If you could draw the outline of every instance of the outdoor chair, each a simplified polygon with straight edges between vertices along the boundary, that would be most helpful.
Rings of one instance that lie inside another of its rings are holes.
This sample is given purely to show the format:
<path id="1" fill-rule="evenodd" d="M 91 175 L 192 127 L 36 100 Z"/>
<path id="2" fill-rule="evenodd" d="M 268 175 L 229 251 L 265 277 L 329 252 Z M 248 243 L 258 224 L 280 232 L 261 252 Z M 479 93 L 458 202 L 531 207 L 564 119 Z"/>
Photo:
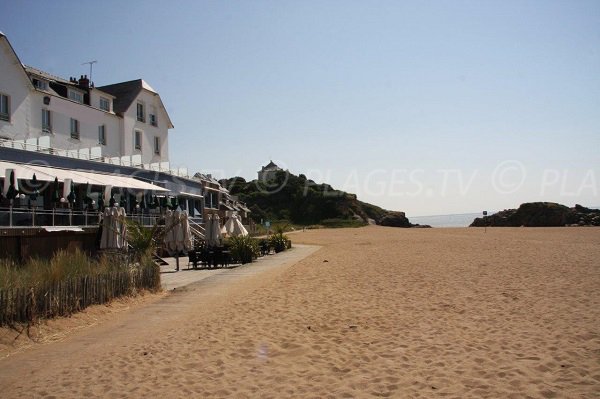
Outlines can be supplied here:
<path id="1" fill-rule="evenodd" d="M 268 242 L 265 240 L 261 240 L 259 246 L 260 244 L 260 248 L 261 256 L 263 256 L 268 255 L 270 252 L 270 248 Z"/>
<path id="2" fill-rule="evenodd" d="M 202 247 L 199 253 L 198 260 L 203 268 L 210 267 L 212 262 L 212 257 L 210 252 L 208 248 L 206 247 Z"/>
<path id="3" fill-rule="evenodd" d="M 189 251 L 188 252 L 188 259 L 189 257 L 188 264 L 188 268 L 189 270 L 189 265 L 192 264 L 194 269 L 197 269 L 198 259 L 198 255 L 196 251 L 197 250 L 191 250 Z"/>
<path id="4" fill-rule="evenodd" d="M 230 253 L 226 248 L 222 247 L 216 247 L 214 250 L 214 263 L 215 267 L 219 266 L 224 267 L 228 267 L 230 263 Z"/>

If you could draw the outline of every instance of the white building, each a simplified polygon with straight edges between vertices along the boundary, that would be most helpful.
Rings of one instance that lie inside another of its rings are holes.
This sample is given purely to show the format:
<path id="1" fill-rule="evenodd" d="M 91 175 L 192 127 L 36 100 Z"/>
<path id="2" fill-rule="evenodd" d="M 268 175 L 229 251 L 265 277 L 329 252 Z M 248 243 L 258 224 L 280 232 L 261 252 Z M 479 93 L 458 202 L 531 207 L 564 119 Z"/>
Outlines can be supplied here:
<path id="1" fill-rule="evenodd" d="M 5 35 L 0 32 L 0 140 L 8 141 L 25 146 L 49 147 L 59 155 L 76 154 L 80 157 L 124 165 L 139 166 L 149 169 L 169 169 L 168 132 L 173 126 L 160 97 L 157 92 L 141 79 L 99 87 L 95 87 L 86 76 L 66 80 L 22 64 Z"/>
<path id="2" fill-rule="evenodd" d="M 269 180 L 275 179 L 277 172 L 284 170 L 277 165 L 271 160 L 267 165 L 262 167 L 260 171 L 256 172 L 258 173 L 258 180 L 261 181 L 265 182 Z"/>
<path id="3" fill-rule="evenodd" d="M 105 206 L 112 198 L 126 208 L 128 213 L 156 215 L 166 206 L 152 207 L 144 210 L 142 206 L 159 198 L 161 203 L 172 197 L 181 209 L 187 211 L 193 218 L 202 219 L 203 214 L 220 212 L 222 198 L 221 187 L 215 179 L 191 178 L 185 168 L 170 168 L 168 134 L 173 125 L 158 93 L 147 83 L 140 79 L 97 87 L 86 76 L 64 79 L 22 64 L 7 38 L 0 31 L 0 225 L 31 226 L 37 223 L 50 223 L 41 214 L 54 216 L 54 210 L 63 208 L 82 213 L 84 209 L 89 210 L 89 198 L 99 206 L 101 198 Z M 45 183 L 35 201 L 36 222 L 27 209 L 29 200 L 23 191 L 21 199 L 7 198 L 10 176 L 14 173 L 19 190 L 31 183 L 35 174 L 37 180 Z M 73 191 L 73 204 L 58 203 L 53 193 L 59 190 L 65 198 Z M 21 220 L 13 219 L 13 208 L 20 209 Z M 56 182 L 60 185 L 60 189 L 50 189 Z M 51 225 L 64 222 L 52 220 Z M 244 207 L 244 216 L 250 211 Z"/>

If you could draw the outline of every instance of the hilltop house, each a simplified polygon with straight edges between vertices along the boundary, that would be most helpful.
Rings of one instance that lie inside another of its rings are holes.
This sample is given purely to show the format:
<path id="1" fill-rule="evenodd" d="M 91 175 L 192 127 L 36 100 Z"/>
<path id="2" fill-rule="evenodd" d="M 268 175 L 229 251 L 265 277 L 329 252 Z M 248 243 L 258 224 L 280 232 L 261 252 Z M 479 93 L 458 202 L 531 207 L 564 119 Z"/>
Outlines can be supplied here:
<path id="1" fill-rule="evenodd" d="M 262 167 L 260 171 L 256 172 L 258 173 L 258 180 L 266 182 L 267 181 L 275 178 L 277 172 L 283 170 L 271 160 L 267 165 Z"/>

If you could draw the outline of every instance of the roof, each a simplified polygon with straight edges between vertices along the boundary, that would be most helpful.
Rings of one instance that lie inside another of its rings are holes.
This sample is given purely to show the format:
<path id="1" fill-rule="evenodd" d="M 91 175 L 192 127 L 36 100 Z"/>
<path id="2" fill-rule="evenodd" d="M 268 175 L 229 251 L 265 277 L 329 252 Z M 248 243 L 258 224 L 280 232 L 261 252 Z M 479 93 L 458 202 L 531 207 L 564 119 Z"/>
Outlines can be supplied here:
<path id="1" fill-rule="evenodd" d="M 216 185 L 220 187 L 221 187 L 220 183 L 214 178 L 211 176 L 203 174 L 199 172 L 196 172 L 193 177 L 202 181 Z"/>
<path id="2" fill-rule="evenodd" d="M 165 110 L 169 129 L 174 127 L 158 93 L 146 82 L 141 79 L 134 80 L 95 88 L 116 97 L 113 101 L 113 109 L 115 113 L 123 113 L 129 108 L 141 90 L 146 90 L 158 96 L 161 107 Z M 24 65 L 20 60 L 6 36 L 0 31 L 0 38 L 4 39 L 12 51 L 13 55 L 21 66 L 30 87 L 34 87 L 28 75 L 32 74 L 67 85 L 75 87 L 77 85 L 67 80 L 32 67 Z"/>
<path id="3" fill-rule="evenodd" d="M 141 81 L 142 83 L 142 88 L 143 88 L 156 94 L 158 94 L 147 82 L 142 79 Z"/>
<path id="4" fill-rule="evenodd" d="M 113 105 L 114 112 L 119 113 L 123 113 L 127 111 L 141 90 L 142 88 L 142 79 L 135 80 L 119 83 L 98 87 L 98 89 L 106 92 L 116 97 L 115 98 Z"/>
<path id="5" fill-rule="evenodd" d="M 239 205 L 239 206 L 241 209 L 242 210 L 246 212 L 251 212 L 251 210 L 247 207 L 243 205 Z"/>
<path id="6" fill-rule="evenodd" d="M 74 83 L 57 76 L 51 74 L 33 67 L 25 65 L 23 65 L 24 68 L 26 72 L 32 74 L 37 75 L 44 78 L 48 80 L 52 80 L 63 84 L 70 85 L 74 85 Z"/>
<path id="7" fill-rule="evenodd" d="M 264 167 L 265 169 L 268 168 L 278 168 L 278 165 L 277 165 L 271 160 L 269 164 Z"/>
<path id="8" fill-rule="evenodd" d="M 113 109 L 115 113 L 124 113 L 129 109 L 141 91 L 142 90 L 146 90 L 158 96 L 162 107 L 167 115 L 169 128 L 173 128 L 173 126 L 169 116 L 157 92 L 146 82 L 142 79 L 128 81 L 99 87 L 97 87 L 98 89 L 114 96 L 116 98 L 113 102 Z"/>

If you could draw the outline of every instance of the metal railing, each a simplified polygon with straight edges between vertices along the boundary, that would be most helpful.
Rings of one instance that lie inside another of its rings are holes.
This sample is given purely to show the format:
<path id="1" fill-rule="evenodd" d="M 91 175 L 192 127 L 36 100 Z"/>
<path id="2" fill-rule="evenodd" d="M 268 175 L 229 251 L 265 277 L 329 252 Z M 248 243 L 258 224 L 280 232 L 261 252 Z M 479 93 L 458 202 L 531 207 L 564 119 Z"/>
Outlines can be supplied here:
<path id="1" fill-rule="evenodd" d="M 101 147 L 97 147 L 81 149 L 74 149 L 68 150 L 55 148 L 48 145 L 40 144 L 35 139 L 27 140 L 15 140 L 0 138 L 0 147 L 11 148 L 28 151 L 37 152 L 53 155 L 89 161 L 100 162 L 119 166 L 123 166 L 165 173 L 180 177 L 190 178 L 187 168 L 181 168 L 171 169 L 169 162 L 162 162 L 150 164 L 142 164 L 141 159 L 137 160 L 135 156 L 115 157 L 106 157 L 101 154 Z"/>
<path id="2" fill-rule="evenodd" d="M 7 227 L 28 227 L 57 226 L 97 226 L 100 221 L 100 214 L 96 212 L 75 211 L 70 209 L 62 208 L 58 208 L 50 210 L 31 208 L 32 209 L 13 207 L 0 208 L 0 226 Z"/>
<path id="3" fill-rule="evenodd" d="M 190 230 L 195 239 L 204 240 L 206 236 L 206 231 L 204 226 L 199 223 L 197 223 L 191 219 L 188 219 L 189 224 L 190 226 Z"/>
<path id="4" fill-rule="evenodd" d="M 51 210 L 36 208 L 2 207 L 0 210 L 0 227 L 64 227 L 68 226 L 89 227 L 94 227 L 98 226 L 101 220 L 101 213 L 97 211 L 88 211 L 76 210 L 65 208 L 56 208 Z M 152 226 L 157 223 L 162 216 L 159 214 L 149 214 L 140 212 L 127 215 L 127 219 L 133 220 L 144 226 Z"/>

